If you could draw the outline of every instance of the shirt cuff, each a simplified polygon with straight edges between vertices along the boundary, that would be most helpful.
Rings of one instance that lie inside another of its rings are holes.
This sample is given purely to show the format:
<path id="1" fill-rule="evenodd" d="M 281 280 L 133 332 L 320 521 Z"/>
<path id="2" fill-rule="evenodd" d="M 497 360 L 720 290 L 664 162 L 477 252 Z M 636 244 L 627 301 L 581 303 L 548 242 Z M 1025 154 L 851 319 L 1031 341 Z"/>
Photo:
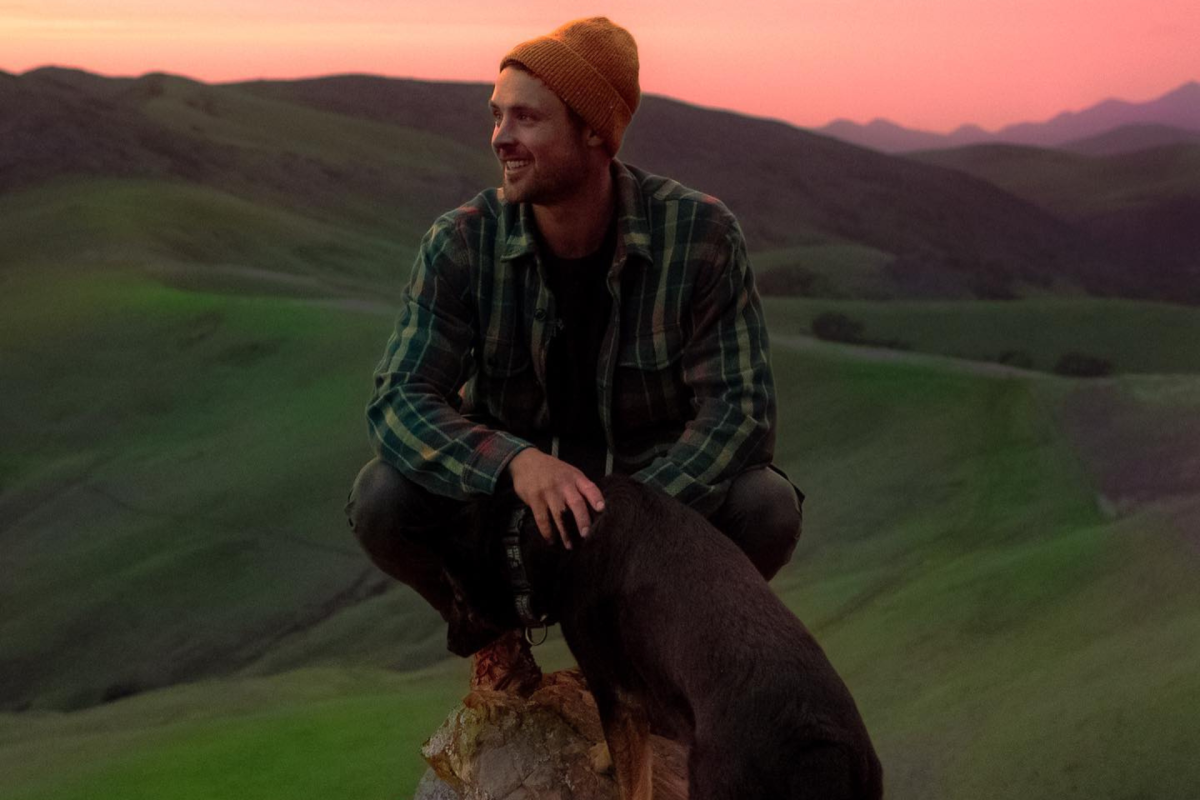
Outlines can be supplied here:
<path id="1" fill-rule="evenodd" d="M 693 478 L 681 469 L 679 465 L 665 456 L 660 456 L 644 468 L 631 476 L 634 480 L 659 489 L 705 516 L 709 516 L 718 509 L 723 502 L 728 485 L 728 481 L 714 486 L 705 485 Z"/>
<path id="2" fill-rule="evenodd" d="M 472 457 L 466 464 L 462 474 L 462 488 L 466 494 L 493 494 L 499 481 L 512 458 L 523 450 L 533 446 L 531 442 L 503 431 L 495 431 L 492 435 L 476 448 Z"/>

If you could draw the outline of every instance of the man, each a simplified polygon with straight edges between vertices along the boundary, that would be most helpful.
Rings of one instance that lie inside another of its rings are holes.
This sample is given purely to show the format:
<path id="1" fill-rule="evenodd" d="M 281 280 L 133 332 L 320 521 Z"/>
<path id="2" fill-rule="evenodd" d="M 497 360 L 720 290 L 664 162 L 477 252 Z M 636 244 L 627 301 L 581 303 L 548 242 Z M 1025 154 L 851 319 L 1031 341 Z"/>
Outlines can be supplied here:
<path id="1" fill-rule="evenodd" d="M 494 120 L 492 147 L 503 169 L 503 184 L 438 219 L 424 238 L 395 329 L 375 374 L 375 394 L 366 412 L 377 457 L 359 474 L 346 510 L 358 538 L 377 566 L 415 589 L 446 617 L 453 597 L 439 560 L 423 542 L 454 534 L 471 503 L 509 490 L 530 509 L 541 535 L 570 549 L 574 529 L 584 538 L 604 499 L 591 478 L 612 471 L 627 473 L 697 509 L 742 547 L 767 579 L 789 560 L 800 530 L 800 494 L 771 464 L 775 434 L 775 399 L 762 314 L 738 223 L 719 201 L 614 159 L 640 98 L 636 44 L 627 31 L 602 17 L 570 22 L 550 34 L 518 45 L 503 59 L 490 104 Z M 518 632 L 477 654 L 475 685 L 527 686 L 538 673 Z"/>

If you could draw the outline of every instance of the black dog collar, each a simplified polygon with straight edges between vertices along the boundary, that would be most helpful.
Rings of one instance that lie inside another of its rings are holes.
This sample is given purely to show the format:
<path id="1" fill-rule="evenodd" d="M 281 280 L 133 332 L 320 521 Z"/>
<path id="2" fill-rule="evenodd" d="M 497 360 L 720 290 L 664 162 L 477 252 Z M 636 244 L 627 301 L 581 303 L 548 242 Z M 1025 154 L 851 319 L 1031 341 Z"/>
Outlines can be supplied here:
<path id="1" fill-rule="evenodd" d="M 520 532 L 528 511 L 527 507 L 521 503 L 511 515 L 503 540 L 505 559 L 509 582 L 513 592 L 515 609 L 519 620 L 525 628 L 525 638 L 532 644 L 539 644 L 545 641 L 547 625 L 547 615 L 535 613 L 533 606 L 533 588 L 526 571 L 522 556 L 520 542 Z M 538 628 L 544 633 L 538 642 L 533 642 L 532 631 Z"/>

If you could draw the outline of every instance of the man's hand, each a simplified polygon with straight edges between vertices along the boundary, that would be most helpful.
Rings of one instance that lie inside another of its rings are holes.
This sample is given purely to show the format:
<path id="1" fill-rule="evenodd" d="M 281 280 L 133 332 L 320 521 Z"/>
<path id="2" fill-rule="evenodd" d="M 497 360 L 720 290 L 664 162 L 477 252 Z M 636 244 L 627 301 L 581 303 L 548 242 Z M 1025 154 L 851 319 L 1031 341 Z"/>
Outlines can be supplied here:
<path id="1" fill-rule="evenodd" d="M 580 535 L 585 538 L 589 533 L 591 520 L 589 506 L 598 513 L 604 509 L 603 497 L 598 487 L 579 470 L 569 464 L 531 447 L 517 454 L 510 462 L 508 467 L 515 492 L 520 500 L 530 507 L 539 530 L 545 541 L 553 543 L 556 531 L 568 551 L 572 547 L 562 515 L 569 510 L 573 516 Z"/>

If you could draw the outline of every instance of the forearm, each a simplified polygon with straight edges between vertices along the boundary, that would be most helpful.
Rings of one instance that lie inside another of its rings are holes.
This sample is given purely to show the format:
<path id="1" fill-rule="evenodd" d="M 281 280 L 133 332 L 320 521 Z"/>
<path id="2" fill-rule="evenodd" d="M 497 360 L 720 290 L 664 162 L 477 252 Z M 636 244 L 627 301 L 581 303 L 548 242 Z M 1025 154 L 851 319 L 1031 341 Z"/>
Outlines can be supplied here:
<path id="1" fill-rule="evenodd" d="M 398 380 L 377 393 L 366 412 L 373 447 L 381 458 L 394 466 L 417 484 L 438 495 L 460 499 L 479 494 L 492 494 L 512 458 L 531 444 L 521 438 L 467 419 L 453 405 L 430 388 Z"/>
<path id="2" fill-rule="evenodd" d="M 471 256 L 449 218 L 441 218 L 424 238 L 396 324 L 374 376 L 375 391 L 366 413 L 371 442 L 378 455 L 420 486 L 439 495 L 461 499 L 478 494 L 490 494 L 511 458 L 530 444 L 519 438 L 463 417 L 459 391 L 476 366 L 474 352 L 479 335 L 470 279 Z"/>

